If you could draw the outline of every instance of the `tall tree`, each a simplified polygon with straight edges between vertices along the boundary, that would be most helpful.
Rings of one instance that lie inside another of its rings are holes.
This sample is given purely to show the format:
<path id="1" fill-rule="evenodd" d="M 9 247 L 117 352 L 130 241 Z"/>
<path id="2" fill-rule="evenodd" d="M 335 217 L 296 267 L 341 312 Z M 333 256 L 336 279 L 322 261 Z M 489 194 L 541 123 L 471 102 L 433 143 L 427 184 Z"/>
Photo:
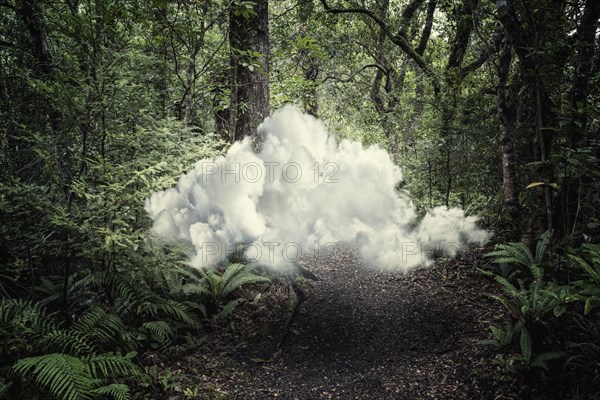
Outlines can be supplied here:
<path id="1" fill-rule="evenodd" d="M 230 7 L 230 26 L 229 34 L 231 71 L 230 132 L 232 142 L 254 134 L 257 127 L 269 113 L 269 57 L 268 0 L 257 0 L 252 2 L 235 0 Z"/>
<path id="2" fill-rule="evenodd" d="M 500 146 L 502 158 L 503 192 L 504 205 L 511 228 L 512 233 L 515 239 L 520 236 L 520 225 L 521 207 L 519 201 L 519 192 L 517 183 L 514 138 L 516 123 L 516 107 L 513 94 L 513 90 L 507 90 L 512 60 L 512 47 L 506 37 L 503 42 L 497 64 L 498 82 L 496 89 L 497 93 L 497 108 L 500 125 Z"/>
<path id="3" fill-rule="evenodd" d="M 310 50 L 310 46 L 305 46 L 309 48 L 301 50 L 299 63 L 303 71 L 303 77 L 306 82 L 306 87 L 303 94 L 303 104 L 305 112 L 317 117 L 319 108 L 318 99 L 318 87 L 319 65 L 318 60 Z M 314 12 L 314 5 L 313 1 L 306 1 L 300 0 L 298 7 L 298 16 L 300 24 L 300 30 L 299 35 L 302 40 L 311 40 L 311 19 Z"/>

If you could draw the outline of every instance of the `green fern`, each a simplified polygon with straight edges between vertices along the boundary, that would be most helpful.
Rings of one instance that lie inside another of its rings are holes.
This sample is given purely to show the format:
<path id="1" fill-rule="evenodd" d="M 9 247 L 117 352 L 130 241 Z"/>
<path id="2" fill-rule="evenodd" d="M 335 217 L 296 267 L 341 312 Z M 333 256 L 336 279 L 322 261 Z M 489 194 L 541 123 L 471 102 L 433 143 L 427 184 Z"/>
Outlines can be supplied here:
<path id="1" fill-rule="evenodd" d="M 518 336 L 519 355 L 509 357 L 507 362 L 523 368 L 547 368 L 547 362 L 552 359 L 553 354 L 537 353 L 535 344 L 540 343 L 544 340 L 544 331 L 545 321 L 553 316 L 559 317 L 566 312 L 566 305 L 570 298 L 570 289 L 566 286 L 560 286 L 544 279 L 544 270 L 543 266 L 549 241 L 549 234 L 545 233 L 538 242 L 536 248 L 536 253 L 532 254 L 528 247 L 521 243 L 510 243 L 498 246 L 496 250 L 487 255 L 494 258 L 493 263 L 508 263 L 522 267 L 532 275 L 527 279 L 518 279 L 514 282 L 500 275 L 487 271 L 481 271 L 491 277 L 499 284 L 502 291 L 502 295 L 492 293 L 488 295 L 498 302 L 508 310 L 514 319 L 502 329 L 495 327 L 490 327 L 495 338 L 484 343 L 507 348 Z"/>
<path id="2" fill-rule="evenodd" d="M 86 364 L 89 369 L 92 376 L 96 379 L 111 379 L 125 377 L 137 377 L 141 376 L 139 369 L 131 360 L 137 355 L 137 352 L 130 352 L 124 356 L 108 353 L 89 356 L 84 358 Z"/>
<path id="3" fill-rule="evenodd" d="M 198 295 L 208 297 L 200 300 L 202 302 L 199 307 L 203 315 L 207 318 L 213 317 L 217 319 L 224 318 L 232 313 L 235 308 L 244 301 L 241 299 L 236 299 L 226 302 L 229 296 L 236 290 L 247 284 L 263 282 L 270 282 L 269 278 L 259 274 L 251 267 L 241 264 L 231 264 L 221 273 L 214 271 L 206 271 L 200 270 L 201 281 L 186 284 L 182 287 L 183 293 L 189 296 L 194 295 Z"/>
<path id="4" fill-rule="evenodd" d="M 193 329 L 199 327 L 200 323 L 195 304 L 182 300 L 174 299 L 178 294 L 183 292 L 181 283 L 182 275 L 189 279 L 197 279 L 194 275 L 180 268 L 176 268 L 176 273 L 161 273 L 153 278 L 155 286 L 147 286 L 147 283 L 134 284 L 133 282 L 143 282 L 149 280 L 141 276 L 134 275 L 116 274 L 106 279 L 106 283 L 111 289 L 119 300 L 119 312 L 123 315 L 127 315 L 133 312 L 139 320 L 154 319 L 164 319 L 169 322 L 176 322 Z"/>
<path id="5" fill-rule="evenodd" d="M 119 340 L 127 335 L 125 328 L 119 317 L 113 314 L 108 314 L 103 310 L 97 307 L 90 310 L 68 329 L 57 329 L 49 333 L 42 336 L 39 341 L 40 347 L 52 351 L 76 355 L 82 355 L 95 353 L 100 351 L 107 346 Z"/>
<path id="6" fill-rule="evenodd" d="M 48 315 L 44 306 L 39 303 L 34 303 L 30 301 L 21 299 L 0 299 L 0 326 L 8 327 L 9 325 L 15 327 L 26 328 L 31 330 L 38 334 L 42 334 L 55 331 L 57 329 L 57 325 Z"/>
<path id="7" fill-rule="evenodd" d="M 531 367 L 541 368 L 547 371 L 549 370 L 549 362 L 555 360 L 559 359 L 565 355 L 565 353 L 561 351 L 549 351 L 536 355 L 530 362 Z"/>
<path id="8" fill-rule="evenodd" d="M 160 320 L 162 321 L 151 321 L 144 323 L 140 328 L 140 332 L 145 335 L 140 337 L 141 338 L 155 339 L 161 347 L 162 346 L 169 344 L 171 340 L 175 335 L 174 329 L 167 322 Z M 152 347 L 158 347 L 157 345 Z"/>
<path id="9" fill-rule="evenodd" d="M 0 378 L 0 399 L 4 399 L 8 397 L 7 396 L 9 390 L 12 385 L 12 383 Z"/>
<path id="10" fill-rule="evenodd" d="M 578 296 L 584 303 L 584 314 L 587 315 L 596 309 L 600 307 L 600 245 L 586 244 L 578 251 L 567 254 L 573 263 L 582 273 L 582 278 L 574 282 L 574 286 L 578 289 Z"/>
<path id="11" fill-rule="evenodd" d="M 77 355 L 89 354 L 101 350 L 93 343 L 88 341 L 87 337 L 68 330 L 57 330 L 41 337 L 38 342 L 39 348 L 52 351 Z"/>
<path id="12" fill-rule="evenodd" d="M 91 391 L 93 388 L 93 379 L 84 361 L 77 357 L 70 356 L 65 354 L 49 354 L 47 355 L 27 358 L 17 361 L 13 367 L 16 373 L 24 378 L 33 377 L 35 383 L 38 387 L 45 388 L 56 398 L 60 400 L 80 400 L 91 399 Z"/>
<path id="13" fill-rule="evenodd" d="M 92 399 L 101 394 L 109 394 L 116 398 L 129 398 L 127 386 L 122 384 L 106 384 L 106 381 L 122 377 L 133 377 L 141 375 L 137 366 L 131 362 L 131 358 L 135 356 L 135 352 L 125 356 L 115 355 L 111 353 L 96 356 L 82 357 L 82 358 L 60 353 L 54 353 L 40 356 L 21 359 L 14 364 L 13 369 L 21 378 L 26 379 L 32 378 L 36 386 L 42 389 L 46 389 L 54 397 L 59 400 L 83 400 Z"/>
<path id="14" fill-rule="evenodd" d="M 116 398 L 129 398 L 125 390 L 121 381 L 117 386 L 114 379 L 131 378 L 141 376 L 139 370 L 131 360 L 137 353 L 131 353 L 125 356 L 102 352 L 125 334 L 125 328 L 120 318 L 99 308 L 92 308 L 70 327 L 66 329 L 54 321 L 42 305 L 28 301 L 12 299 L 2 299 L 0 303 L 0 335 L 3 340 L 0 346 L 5 364 L 15 376 L 21 379 L 22 387 L 33 386 L 59 400 L 91 399 L 100 396 L 110 395 Z M 17 345 L 21 354 L 15 358 L 10 350 Z M 15 342 L 15 337 L 21 337 L 20 342 Z M 51 354 L 35 355 L 44 352 Z M 30 354 L 36 356 L 22 357 Z M 8 356 L 14 359 L 9 361 Z"/>
<path id="15" fill-rule="evenodd" d="M 533 275 L 534 279 L 541 279 L 543 275 L 543 270 L 541 267 L 545 259 L 547 252 L 546 252 L 550 239 L 549 232 L 545 232 L 536 245 L 536 251 L 534 255 L 529 248 L 525 244 L 520 242 L 503 244 L 498 245 L 495 250 L 486 255 L 493 258 L 493 263 L 504 264 L 512 264 L 524 267 Z"/>
<path id="16" fill-rule="evenodd" d="M 92 393 L 98 396 L 104 397 L 109 396 L 116 400 L 128 400 L 132 398 L 129 392 L 129 388 L 123 384 L 111 384 L 109 385 L 100 387 L 93 390 Z"/>
<path id="17" fill-rule="evenodd" d="M 187 293 L 201 293 L 210 296 L 211 300 L 217 303 L 225 299 L 235 290 L 245 285 L 253 283 L 266 282 L 271 281 L 268 277 L 255 273 L 253 269 L 242 264 L 230 264 L 221 275 L 213 271 L 200 271 L 204 279 L 200 284 L 186 285 L 183 290 Z"/>
<path id="18" fill-rule="evenodd" d="M 114 341 L 115 337 L 119 337 L 123 333 L 125 328 L 120 318 L 113 314 L 107 314 L 103 309 L 96 307 L 90 310 L 82 317 L 70 328 L 73 332 L 86 337 L 87 339 L 92 340 L 101 345 L 110 343 Z"/>

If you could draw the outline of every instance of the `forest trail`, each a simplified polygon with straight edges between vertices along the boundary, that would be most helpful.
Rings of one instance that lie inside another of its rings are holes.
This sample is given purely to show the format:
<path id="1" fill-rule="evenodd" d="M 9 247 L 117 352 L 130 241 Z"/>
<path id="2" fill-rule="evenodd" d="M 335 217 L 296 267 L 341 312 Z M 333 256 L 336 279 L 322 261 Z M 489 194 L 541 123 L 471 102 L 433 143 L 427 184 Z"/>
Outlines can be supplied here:
<path id="1" fill-rule="evenodd" d="M 203 353 L 204 363 L 214 367 L 199 369 L 204 385 L 212 386 L 225 399 L 309 399 L 328 398 L 351 399 L 477 399 L 498 398 L 500 387 L 478 379 L 481 368 L 479 361 L 489 350 L 476 342 L 488 337 L 488 324 L 502 319 L 497 306 L 484 294 L 494 288 L 471 267 L 462 265 L 460 261 L 451 261 L 447 266 L 417 270 L 403 275 L 377 271 L 362 264 L 349 246 L 341 246 L 326 256 L 307 260 L 303 265 L 320 277 L 306 291 L 307 297 L 291 325 L 290 333 L 278 351 L 274 345 L 281 336 L 281 323 L 266 341 L 239 346 L 235 350 L 215 351 L 214 357 Z M 260 325 L 259 319 L 246 322 Z"/>

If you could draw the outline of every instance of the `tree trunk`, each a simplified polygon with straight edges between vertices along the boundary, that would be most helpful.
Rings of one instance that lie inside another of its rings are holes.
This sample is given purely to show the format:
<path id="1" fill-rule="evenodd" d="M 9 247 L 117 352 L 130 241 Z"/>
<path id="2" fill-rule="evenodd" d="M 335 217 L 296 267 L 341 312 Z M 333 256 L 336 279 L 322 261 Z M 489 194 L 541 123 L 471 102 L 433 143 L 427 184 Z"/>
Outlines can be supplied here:
<path id="1" fill-rule="evenodd" d="M 197 54 L 204 45 L 205 36 L 208 29 L 206 21 L 202 18 L 200 24 L 200 28 L 197 34 L 191 35 L 188 46 L 188 59 L 186 71 L 186 75 L 184 103 L 184 114 L 183 121 L 186 126 L 190 127 L 194 125 L 196 112 L 195 101 L 196 66 Z M 208 4 L 206 1 L 202 6 L 202 17 L 207 16 L 206 15 L 208 11 Z"/>
<path id="2" fill-rule="evenodd" d="M 48 49 L 46 37 L 41 20 L 38 14 L 39 11 L 35 0 L 23 0 L 21 8 L 19 10 L 20 14 L 26 29 L 29 31 L 32 42 L 32 53 L 36 61 L 35 70 L 45 79 L 50 79 L 53 69 L 53 58 L 49 49 Z"/>
<path id="3" fill-rule="evenodd" d="M 230 44 L 231 82 L 230 123 L 232 141 L 240 140 L 246 136 L 253 136 L 258 126 L 269 113 L 269 52 L 268 13 L 268 0 L 256 0 L 252 13 L 248 13 L 244 5 L 237 5 L 233 4 L 230 8 L 230 27 L 229 38 Z"/>
<path id="4" fill-rule="evenodd" d="M 503 192 L 505 209 L 507 218 L 512 228 L 511 230 L 515 238 L 520 238 L 520 219 L 521 209 L 518 198 L 519 194 L 516 177 L 516 164 L 514 152 L 514 132 L 516 124 L 516 109 L 513 100 L 509 99 L 506 92 L 512 58 L 512 50 L 508 41 L 509 40 L 505 40 L 499 59 L 498 72 L 497 99 L 497 108 L 500 125 L 500 146 L 502 158 Z"/>
<path id="5" fill-rule="evenodd" d="M 155 71 L 156 72 L 156 76 L 153 81 L 154 90 L 158 93 L 158 108 L 160 112 L 160 117 L 163 118 L 167 115 L 168 93 L 168 84 L 167 43 L 165 39 L 156 40 L 153 44 L 153 51 L 158 60 Z M 163 33 L 167 28 L 163 21 L 164 19 L 160 9 L 157 8 L 154 12 L 153 16 L 151 36 L 153 38 L 161 37 Z"/>
<path id="6" fill-rule="evenodd" d="M 300 65 L 303 70 L 303 76 L 306 86 L 303 95 L 303 104 L 305 112 L 317 117 L 319 109 L 318 96 L 318 88 L 319 84 L 317 79 L 319 74 L 319 67 L 318 60 L 312 55 L 310 51 L 302 51 L 300 55 Z M 314 5 L 312 1 L 305 1 L 299 5 L 298 15 L 301 26 L 299 35 L 303 38 L 310 34 L 310 19 L 314 11 Z"/>
<path id="7" fill-rule="evenodd" d="M 212 91 L 213 97 L 214 128 L 217 137 L 226 142 L 231 142 L 230 131 L 229 133 L 230 110 L 229 105 L 225 105 L 226 89 L 229 83 L 227 74 L 222 71 L 217 71 L 213 77 L 213 87 Z"/>
<path id="8" fill-rule="evenodd" d="M 425 84 L 423 74 L 418 75 L 415 88 L 415 99 L 412 117 L 412 125 L 411 129 L 413 133 L 410 137 L 414 137 L 419 127 L 420 123 L 421 115 L 424 109 Z M 430 0 L 428 4 L 427 12 L 424 26 L 421 35 L 419 43 L 416 49 L 418 55 L 423 56 L 427 46 L 432 30 L 435 10 L 437 6 L 437 0 Z M 409 143 L 409 147 L 414 147 L 414 143 Z"/>
<path id="9" fill-rule="evenodd" d="M 190 45 L 188 61 L 186 71 L 186 81 L 184 99 L 184 110 L 183 123 L 189 127 L 194 124 L 195 116 L 195 106 L 194 102 L 195 96 L 195 88 L 196 60 L 196 56 L 200 46 L 196 46 L 196 43 L 191 43 Z"/>

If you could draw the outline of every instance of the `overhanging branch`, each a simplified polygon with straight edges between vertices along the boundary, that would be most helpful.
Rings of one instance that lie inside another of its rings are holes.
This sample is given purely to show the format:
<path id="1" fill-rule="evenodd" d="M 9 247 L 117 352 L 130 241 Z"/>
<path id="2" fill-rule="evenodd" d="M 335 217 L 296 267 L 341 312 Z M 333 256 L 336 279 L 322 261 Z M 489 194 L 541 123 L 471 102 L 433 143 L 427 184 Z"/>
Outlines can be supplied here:
<path id="1" fill-rule="evenodd" d="M 322 83 L 323 83 L 329 80 L 335 80 L 339 82 L 346 83 L 350 82 L 351 81 L 359 74 L 363 71 L 369 68 L 375 68 L 381 71 L 385 74 L 387 71 L 384 66 L 381 65 L 377 63 L 373 63 L 371 64 L 367 64 L 363 66 L 353 73 L 347 78 L 340 78 L 333 76 L 329 75 L 325 77 L 322 81 Z"/>
<path id="2" fill-rule="evenodd" d="M 401 34 L 392 34 L 386 23 L 373 12 L 364 8 L 333 8 L 328 4 L 326 0 L 320 0 L 326 12 L 333 14 L 351 13 L 358 14 L 362 14 L 367 16 L 380 26 L 383 31 L 390 40 L 399 47 L 411 58 L 430 80 L 436 95 L 440 90 L 440 85 L 439 80 L 431 68 Z"/>

